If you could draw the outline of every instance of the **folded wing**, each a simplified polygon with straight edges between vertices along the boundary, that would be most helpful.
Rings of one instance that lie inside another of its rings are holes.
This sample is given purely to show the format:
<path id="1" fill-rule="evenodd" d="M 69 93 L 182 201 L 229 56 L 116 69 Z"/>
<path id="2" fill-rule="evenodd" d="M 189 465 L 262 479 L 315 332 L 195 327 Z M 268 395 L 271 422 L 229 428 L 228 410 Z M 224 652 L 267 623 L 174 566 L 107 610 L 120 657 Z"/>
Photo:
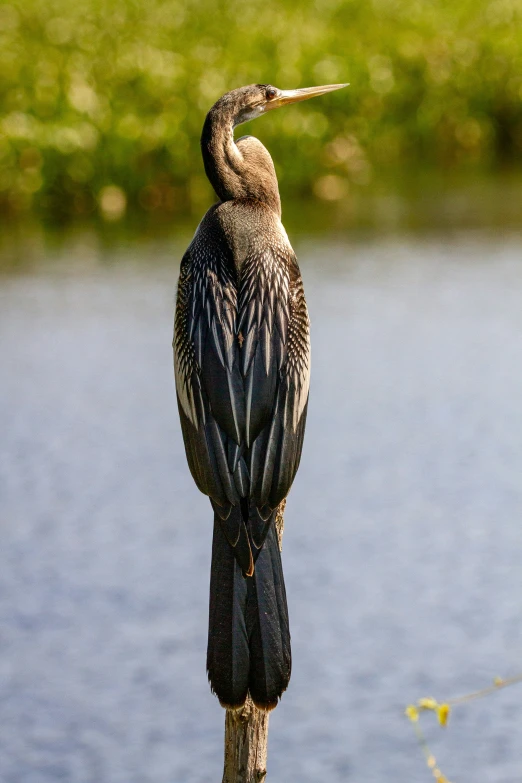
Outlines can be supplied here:
<path id="1" fill-rule="evenodd" d="M 254 545 L 254 559 L 265 538 L 272 511 L 287 495 L 299 466 L 305 426 L 310 374 L 309 322 L 301 277 L 295 257 L 289 245 L 268 246 L 249 252 L 238 273 L 221 242 L 199 241 L 197 235 L 182 261 L 178 290 L 174 343 L 177 394 L 187 457 L 192 474 L 200 490 L 211 497 L 214 508 L 223 522 L 227 539 L 235 547 L 243 538 L 236 514 L 230 514 L 231 507 L 247 503 L 249 538 Z"/>

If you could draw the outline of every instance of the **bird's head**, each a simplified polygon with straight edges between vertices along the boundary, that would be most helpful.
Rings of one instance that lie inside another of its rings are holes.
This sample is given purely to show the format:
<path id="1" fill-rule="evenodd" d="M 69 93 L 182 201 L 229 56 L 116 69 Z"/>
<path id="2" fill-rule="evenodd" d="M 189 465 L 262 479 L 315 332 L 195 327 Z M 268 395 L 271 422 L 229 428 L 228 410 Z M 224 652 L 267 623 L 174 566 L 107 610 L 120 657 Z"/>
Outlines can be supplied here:
<path id="1" fill-rule="evenodd" d="M 268 84 L 256 84 L 239 88 L 223 95 L 213 106 L 206 117 L 201 138 L 201 146 L 206 173 L 217 194 L 222 201 L 249 198 L 268 204 L 276 213 L 280 215 L 280 200 L 275 169 L 269 153 L 260 141 L 251 136 L 246 136 L 234 141 L 234 127 L 258 117 L 270 110 L 318 96 L 348 86 L 344 83 L 291 90 L 281 90 Z"/>
<path id="2" fill-rule="evenodd" d="M 232 111 L 234 127 L 256 118 L 270 110 L 306 100 L 348 86 L 347 84 L 326 85 L 292 90 L 282 90 L 268 84 L 255 84 L 239 88 L 228 93 L 219 100 L 214 108 L 226 108 Z"/>

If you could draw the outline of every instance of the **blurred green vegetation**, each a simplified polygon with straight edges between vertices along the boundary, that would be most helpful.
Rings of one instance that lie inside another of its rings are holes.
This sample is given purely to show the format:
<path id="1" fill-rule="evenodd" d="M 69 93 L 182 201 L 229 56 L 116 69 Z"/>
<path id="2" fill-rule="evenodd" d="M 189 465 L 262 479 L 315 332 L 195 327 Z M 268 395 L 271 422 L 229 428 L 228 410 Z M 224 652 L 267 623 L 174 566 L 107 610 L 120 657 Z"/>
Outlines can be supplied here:
<path id="1" fill-rule="evenodd" d="M 0 211 L 6 214 L 34 210 L 56 215 L 101 213 L 114 219 L 135 208 L 151 212 L 196 213 L 213 198 L 200 159 L 199 135 L 206 110 L 225 91 L 252 82 L 267 82 L 285 88 L 344 81 L 352 83 L 347 90 L 271 114 L 241 132 L 254 132 L 268 146 L 276 163 L 283 197 L 310 197 L 333 201 L 345 198 L 353 188 L 365 189 L 389 171 L 402 172 L 418 166 L 495 168 L 516 163 L 522 152 L 522 4 L 520 0 L 292 0 L 147 0 L 18 0 L 0 3 Z"/>

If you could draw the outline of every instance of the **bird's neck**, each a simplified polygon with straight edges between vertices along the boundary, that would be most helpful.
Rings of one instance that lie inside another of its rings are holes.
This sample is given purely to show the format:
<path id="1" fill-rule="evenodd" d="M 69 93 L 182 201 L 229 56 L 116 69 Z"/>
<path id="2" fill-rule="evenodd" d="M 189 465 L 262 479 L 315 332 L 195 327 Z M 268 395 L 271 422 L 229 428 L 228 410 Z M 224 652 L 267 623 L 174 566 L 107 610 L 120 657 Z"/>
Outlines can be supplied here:
<path id="1" fill-rule="evenodd" d="M 243 137 L 236 142 L 234 138 L 234 128 L 235 112 L 233 107 L 213 107 L 206 117 L 201 138 L 201 147 L 206 174 L 220 199 L 226 201 L 237 199 L 254 199 L 264 203 L 280 216 L 281 210 L 277 179 L 271 157 L 265 147 L 254 137 Z"/>

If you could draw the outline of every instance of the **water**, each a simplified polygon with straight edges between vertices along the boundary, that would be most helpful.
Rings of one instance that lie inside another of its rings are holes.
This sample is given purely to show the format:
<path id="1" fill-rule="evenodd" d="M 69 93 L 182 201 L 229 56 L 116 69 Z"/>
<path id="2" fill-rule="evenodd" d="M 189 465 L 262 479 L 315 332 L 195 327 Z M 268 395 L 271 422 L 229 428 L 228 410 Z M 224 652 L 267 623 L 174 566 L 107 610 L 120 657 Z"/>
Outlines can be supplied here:
<path id="1" fill-rule="evenodd" d="M 313 327 L 313 377 L 303 462 L 287 506 L 284 561 L 290 609 L 294 659 L 292 683 L 270 722 L 269 781 L 283 783 L 419 781 L 432 779 L 403 710 L 410 701 L 430 694 L 442 700 L 488 685 L 494 676 L 515 674 L 522 669 L 522 235 L 451 235 L 297 241 Z M 205 658 L 211 517 L 208 501 L 196 491 L 186 467 L 174 398 L 170 342 L 179 249 L 167 240 L 108 249 L 92 234 L 46 247 L 35 263 L 29 243 L 1 279 L 0 473 L 2 544 L 0 583 L 0 780 L 5 783 L 202 783 L 221 780 L 223 713 L 206 683 Z M 422 719 L 431 747 L 452 783 L 520 781 L 522 766 L 521 687 L 513 687 L 455 710 L 445 731 L 429 715 Z"/>

